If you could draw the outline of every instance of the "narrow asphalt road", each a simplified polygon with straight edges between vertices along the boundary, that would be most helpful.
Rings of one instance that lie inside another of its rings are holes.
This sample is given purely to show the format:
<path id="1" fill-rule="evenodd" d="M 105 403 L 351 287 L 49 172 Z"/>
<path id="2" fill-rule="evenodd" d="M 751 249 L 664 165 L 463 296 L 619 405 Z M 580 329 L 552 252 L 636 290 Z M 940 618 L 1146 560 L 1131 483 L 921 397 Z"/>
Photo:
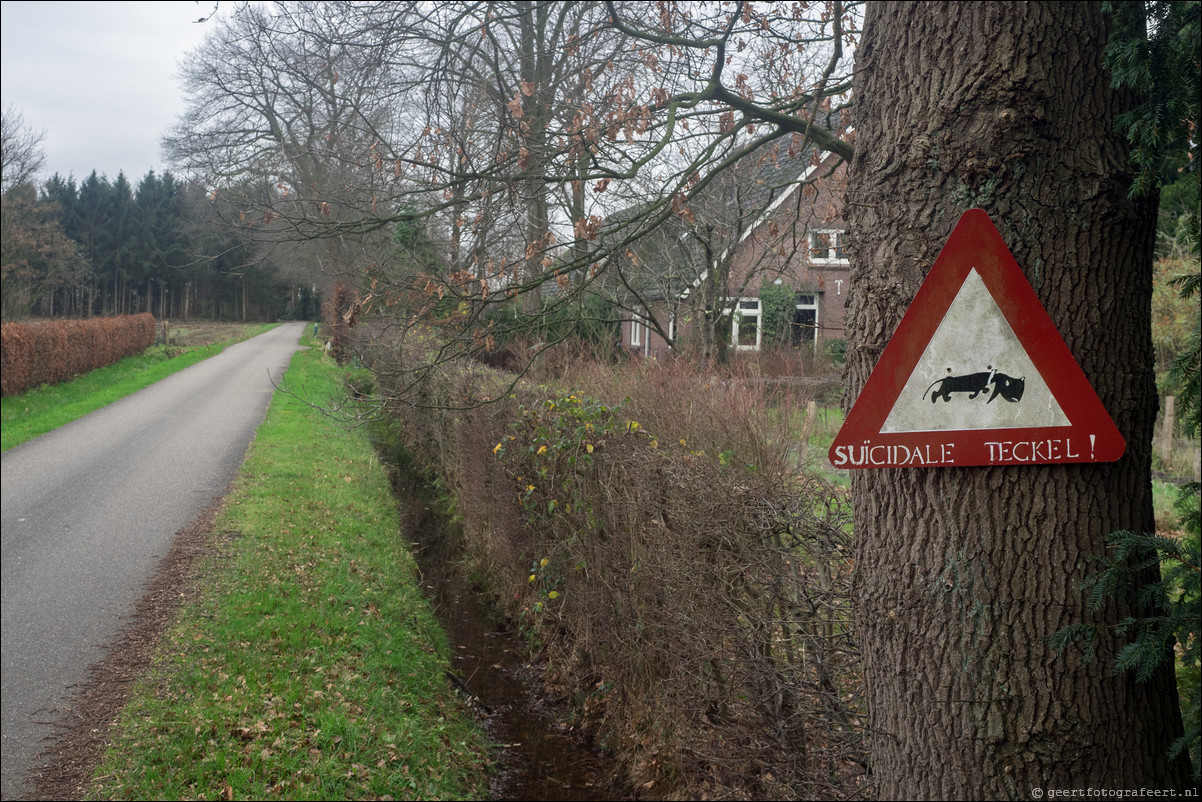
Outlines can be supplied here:
<path id="1" fill-rule="evenodd" d="M 103 657 L 106 646 L 114 642 L 176 534 L 226 492 L 267 409 L 274 387 L 297 349 L 304 323 L 291 323 L 229 348 L 222 353 L 68 425 L 7 452 L 2 456 L 0 595 L 2 599 L 2 797 L 8 799 L 29 793 L 26 776 L 68 701 L 71 687 L 87 680 L 87 667 Z"/>

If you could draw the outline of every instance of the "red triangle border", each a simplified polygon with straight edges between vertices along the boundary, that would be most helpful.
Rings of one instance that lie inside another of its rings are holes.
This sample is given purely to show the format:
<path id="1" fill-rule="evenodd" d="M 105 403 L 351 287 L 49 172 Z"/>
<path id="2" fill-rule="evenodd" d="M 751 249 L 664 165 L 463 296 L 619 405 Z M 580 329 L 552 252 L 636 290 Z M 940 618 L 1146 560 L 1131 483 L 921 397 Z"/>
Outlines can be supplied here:
<path id="1" fill-rule="evenodd" d="M 1019 465 L 1118 461 L 1127 445 L 987 213 L 980 208 L 963 213 L 881 356 L 828 452 L 832 465 L 837 469 Z M 905 385 L 972 268 L 976 270 L 1070 424 L 1066 426 L 887 433 L 880 431 Z"/>

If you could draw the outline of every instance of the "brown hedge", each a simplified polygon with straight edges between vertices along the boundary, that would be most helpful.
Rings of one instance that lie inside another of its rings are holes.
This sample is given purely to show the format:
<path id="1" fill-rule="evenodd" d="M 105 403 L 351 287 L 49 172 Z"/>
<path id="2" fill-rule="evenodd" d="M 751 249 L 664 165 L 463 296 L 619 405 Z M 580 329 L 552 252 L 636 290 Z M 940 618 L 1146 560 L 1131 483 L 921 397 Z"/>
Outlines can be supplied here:
<path id="1" fill-rule="evenodd" d="M 356 291 L 345 282 L 339 281 L 334 287 L 330 296 L 322 305 L 322 310 L 329 350 L 336 362 L 341 365 L 347 364 L 351 356 L 349 349 L 350 332 L 356 321 L 358 309 L 358 297 Z"/>
<path id="2" fill-rule="evenodd" d="M 125 357 L 139 353 L 154 343 L 156 323 L 152 315 L 144 313 L 138 315 L 78 320 L 55 320 L 30 323 L 6 323 L 0 326 L 0 392 L 5 397 L 18 394 L 45 384 L 54 384 L 67 381 L 83 373 L 109 365 Z"/>
<path id="3" fill-rule="evenodd" d="M 628 785 L 661 798 L 854 798 L 865 793 L 858 656 L 850 636 L 850 550 L 840 498 L 805 476 L 759 473 L 723 454 L 701 453 L 683 436 L 662 442 L 630 418 L 652 419 L 630 404 L 611 406 L 584 394 L 519 383 L 481 366 L 432 369 L 419 384 L 403 380 L 417 364 L 398 346 L 378 377 L 382 394 L 392 397 L 408 457 L 436 472 L 454 497 L 469 565 L 539 651 L 549 681 L 575 702 L 581 719 L 622 758 Z"/>

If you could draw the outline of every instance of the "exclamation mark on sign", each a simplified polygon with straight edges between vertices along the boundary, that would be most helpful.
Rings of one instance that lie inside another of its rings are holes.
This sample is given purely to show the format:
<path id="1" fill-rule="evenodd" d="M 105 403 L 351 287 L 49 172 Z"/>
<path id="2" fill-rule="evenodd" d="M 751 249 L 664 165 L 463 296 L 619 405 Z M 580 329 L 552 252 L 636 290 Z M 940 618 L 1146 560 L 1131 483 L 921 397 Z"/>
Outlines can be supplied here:
<path id="1" fill-rule="evenodd" d="M 1092 434 L 1090 435 L 1091 447 L 1091 460 L 1095 459 L 1094 458 L 1094 450 L 1096 435 Z"/>

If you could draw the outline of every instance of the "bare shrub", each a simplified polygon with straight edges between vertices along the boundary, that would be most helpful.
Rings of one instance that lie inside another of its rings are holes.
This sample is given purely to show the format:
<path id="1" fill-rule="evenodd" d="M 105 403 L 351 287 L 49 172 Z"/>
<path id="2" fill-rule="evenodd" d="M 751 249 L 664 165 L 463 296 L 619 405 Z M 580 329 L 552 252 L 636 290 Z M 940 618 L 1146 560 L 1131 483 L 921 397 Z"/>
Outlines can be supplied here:
<path id="1" fill-rule="evenodd" d="M 689 450 L 721 462 L 737 462 L 762 474 L 783 478 L 795 466 L 798 435 L 789 411 L 804 408 L 810 396 L 808 387 L 763 380 L 752 361 L 736 362 L 719 370 L 702 371 L 692 360 L 679 358 L 653 361 L 642 361 L 616 366 L 584 362 L 571 374 L 576 386 L 603 388 L 607 398 L 624 399 L 627 411 L 662 441 L 677 443 L 683 440 Z"/>
<path id="2" fill-rule="evenodd" d="M 765 349 L 757 353 L 755 358 L 758 365 L 758 372 L 766 378 L 799 377 L 818 375 L 830 371 L 831 367 L 828 362 L 815 355 L 811 348 L 774 347 Z"/>
<path id="3" fill-rule="evenodd" d="M 572 700 L 584 726 L 621 756 L 629 783 L 657 796 L 748 798 L 852 798 L 864 792 L 859 663 L 851 636 L 848 585 L 850 552 L 843 499 L 818 480 L 788 471 L 778 416 L 765 407 L 762 389 L 735 376 L 699 376 L 684 365 L 632 366 L 593 365 L 575 375 L 575 386 L 603 386 L 626 399 L 611 404 L 583 392 L 522 383 L 506 392 L 510 378 L 477 364 L 457 371 L 439 368 L 395 410 L 406 446 L 419 464 L 436 471 L 455 498 L 471 568 L 526 634 L 551 684 Z"/>
<path id="4" fill-rule="evenodd" d="M 323 303 L 322 311 L 327 333 L 330 353 L 338 364 L 345 364 L 349 359 L 350 331 L 357 321 L 359 306 L 357 294 L 353 288 L 343 281 L 339 281 L 334 287 L 330 298 Z"/>

